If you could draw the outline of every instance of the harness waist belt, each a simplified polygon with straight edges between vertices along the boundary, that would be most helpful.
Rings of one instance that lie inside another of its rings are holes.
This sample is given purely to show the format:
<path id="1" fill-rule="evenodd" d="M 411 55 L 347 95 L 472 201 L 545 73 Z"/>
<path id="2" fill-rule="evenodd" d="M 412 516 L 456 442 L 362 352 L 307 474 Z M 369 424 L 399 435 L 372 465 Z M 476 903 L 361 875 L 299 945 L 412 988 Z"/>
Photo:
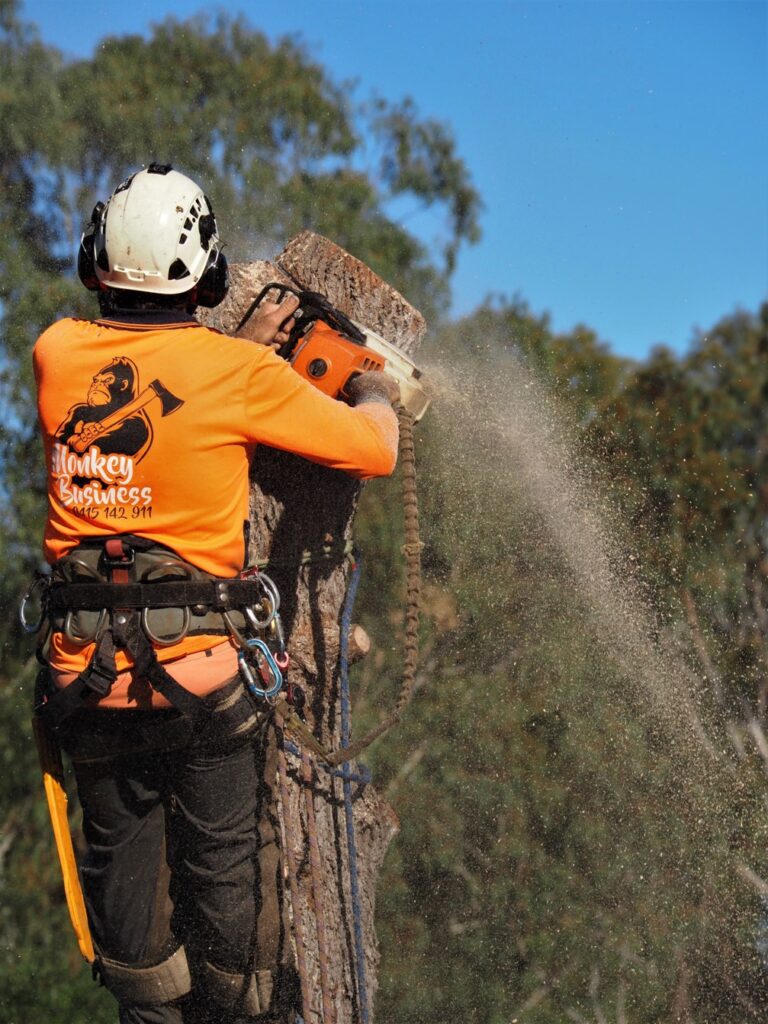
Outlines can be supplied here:
<path id="1" fill-rule="evenodd" d="M 201 606 L 201 611 L 225 611 L 259 604 L 264 595 L 263 586 L 250 580 L 228 579 L 158 581 L 150 583 L 106 583 L 98 582 L 53 584 L 46 598 L 50 611 L 98 611 L 105 608 L 137 609 L 142 608 L 173 608 Z"/>

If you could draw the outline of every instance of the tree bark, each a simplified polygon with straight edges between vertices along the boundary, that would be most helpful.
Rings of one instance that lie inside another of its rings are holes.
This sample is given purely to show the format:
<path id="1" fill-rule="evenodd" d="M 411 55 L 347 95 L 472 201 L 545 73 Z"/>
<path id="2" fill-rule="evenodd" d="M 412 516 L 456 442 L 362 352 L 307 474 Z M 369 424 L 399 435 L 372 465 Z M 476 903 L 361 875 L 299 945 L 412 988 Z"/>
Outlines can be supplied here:
<path id="1" fill-rule="evenodd" d="M 360 780 L 359 765 L 351 765 L 359 893 L 356 911 L 352 899 L 342 779 L 305 755 L 290 752 L 286 756 L 288 786 L 287 801 L 282 801 L 283 841 L 294 855 L 298 876 L 290 896 L 295 941 L 305 959 L 309 997 L 303 1013 L 306 1024 L 348 1024 L 361 1019 L 361 996 L 356 982 L 355 916 L 362 930 L 366 986 L 362 997 L 370 1012 L 376 990 L 379 954 L 374 925 L 376 881 L 388 844 L 399 829 L 395 812 L 370 784 Z M 320 467 L 298 457 L 261 446 L 251 467 L 250 518 L 251 523 L 250 562 L 264 561 L 282 596 L 281 610 L 291 662 L 289 682 L 302 688 L 306 696 L 307 723 L 325 748 L 338 749 L 341 737 L 339 690 L 340 622 L 349 577 L 351 532 L 361 484 L 346 474 Z M 408 354 L 417 347 L 426 329 L 422 315 L 364 265 L 323 237 L 305 231 L 291 240 L 274 263 L 262 261 L 232 267 L 230 292 L 223 305 L 201 317 L 208 325 L 232 334 L 248 306 L 267 282 L 278 281 L 322 293 L 345 314 L 378 332 Z M 314 813 L 317 848 L 312 851 L 308 821 Z M 325 940 L 318 941 L 318 918 Z"/>

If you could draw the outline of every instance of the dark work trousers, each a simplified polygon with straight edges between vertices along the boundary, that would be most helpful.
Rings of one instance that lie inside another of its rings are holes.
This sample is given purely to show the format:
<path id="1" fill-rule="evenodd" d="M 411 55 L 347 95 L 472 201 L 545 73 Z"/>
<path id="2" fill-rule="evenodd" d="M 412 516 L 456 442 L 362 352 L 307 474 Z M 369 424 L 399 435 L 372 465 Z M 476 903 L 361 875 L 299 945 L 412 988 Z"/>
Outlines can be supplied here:
<path id="1" fill-rule="evenodd" d="M 82 868 L 84 894 L 94 942 L 103 957 L 141 968 L 162 962 L 184 944 L 194 985 L 189 996 L 170 1004 L 120 1007 L 120 1024 L 233 1024 L 250 1018 L 212 1004 L 195 984 L 195 965 L 206 961 L 233 975 L 275 969 L 291 960 L 289 940 L 284 922 L 275 787 L 277 749 L 274 725 L 264 717 L 251 735 L 234 740 L 206 734 L 205 730 L 183 733 L 177 712 L 92 711 L 78 712 L 75 733 L 98 732 L 100 745 L 119 752 L 134 744 L 140 749 L 82 762 L 72 750 L 87 849 Z"/>

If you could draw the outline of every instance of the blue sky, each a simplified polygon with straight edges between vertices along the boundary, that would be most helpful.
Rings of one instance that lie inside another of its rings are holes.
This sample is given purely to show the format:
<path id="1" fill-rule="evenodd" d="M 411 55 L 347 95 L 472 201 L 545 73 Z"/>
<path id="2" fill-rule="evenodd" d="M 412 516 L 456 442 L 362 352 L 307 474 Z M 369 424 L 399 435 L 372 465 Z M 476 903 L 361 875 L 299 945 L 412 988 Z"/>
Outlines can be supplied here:
<path id="1" fill-rule="evenodd" d="M 469 312 L 489 293 L 520 294 L 536 312 L 549 311 L 555 330 L 586 323 L 618 353 L 642 359 L 657 342 L 684 352 L 697 328 L 705 329 L 738 307 L 754 310 L 768 295 L 768 2 L 573 0 L 564 4 L 550 0 L 293 0 L 290 4 L 258 1 L 226 5 L 270 37 L 297 35 L 337 79 L 356 79 L 359 99 L 376 92 L 394 100 L 410 94 L 422 115 L 449 123 L 485 204 L 482 242 L 461 252 L 454 282 L 454 314 Z M 143 33 L 170 13 L 180 18 L 213 8 L 191 0 L 135 0 L 127 4 L 26 0 L 22 15 L 38 25 L 42 37 L 71 55 L 88 55 L 105 34 Z M 438 226 L 430 216 L 414 217 L 407 226 L 429 241 Z"/>

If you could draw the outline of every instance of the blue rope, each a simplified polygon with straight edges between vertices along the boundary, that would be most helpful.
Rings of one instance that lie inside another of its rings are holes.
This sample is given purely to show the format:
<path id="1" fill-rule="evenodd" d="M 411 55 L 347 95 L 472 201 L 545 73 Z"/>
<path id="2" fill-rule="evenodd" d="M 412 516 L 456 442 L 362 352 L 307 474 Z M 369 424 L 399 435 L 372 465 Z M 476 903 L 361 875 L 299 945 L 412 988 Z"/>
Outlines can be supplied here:
<path id="1" fill-rule="evenodd" d="M 342 774 L 350 879 L 350 886 L 354 925 L 355 961 L 361 1024 L 368 1024 L 369 1018 L 365 964 L 365 954 L 358 878 L 356 845 L 353 812 L 351 784 L 354 778 L 349 763 L 345 761 L 342 766 Z M 341 734 L 342 748 L 350 745 L 351 717 L 349 682 L 348 643 L 355 598 L 361 576 L 361 563 L 356 555 L 342 613 L 340 651 L 340 678 Z"/>

